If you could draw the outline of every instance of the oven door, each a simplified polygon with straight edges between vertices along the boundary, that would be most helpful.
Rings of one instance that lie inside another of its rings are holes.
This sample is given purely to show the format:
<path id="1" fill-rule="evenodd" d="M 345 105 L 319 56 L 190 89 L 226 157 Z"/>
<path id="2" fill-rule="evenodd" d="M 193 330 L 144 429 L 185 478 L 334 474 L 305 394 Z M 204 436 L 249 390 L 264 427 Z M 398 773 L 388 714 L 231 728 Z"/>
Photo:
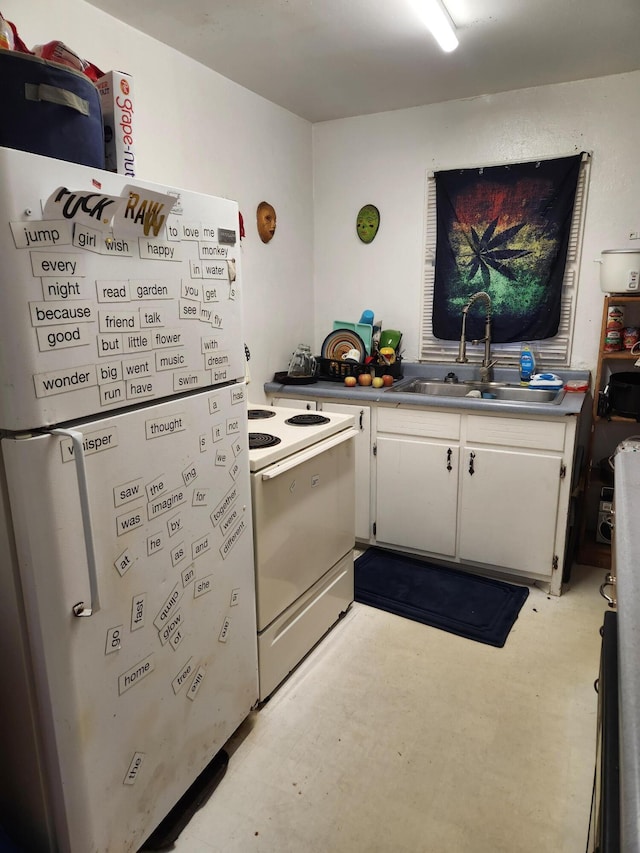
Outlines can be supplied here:
<path id="1" fill-rule="evenodd" d="M 252 489 L 258 628 L 259 633 L 325 574 L 355 545 L 355 448 L 353 439 L 357 434 L 356 429 L 350 428 L 251 475 Z"/>

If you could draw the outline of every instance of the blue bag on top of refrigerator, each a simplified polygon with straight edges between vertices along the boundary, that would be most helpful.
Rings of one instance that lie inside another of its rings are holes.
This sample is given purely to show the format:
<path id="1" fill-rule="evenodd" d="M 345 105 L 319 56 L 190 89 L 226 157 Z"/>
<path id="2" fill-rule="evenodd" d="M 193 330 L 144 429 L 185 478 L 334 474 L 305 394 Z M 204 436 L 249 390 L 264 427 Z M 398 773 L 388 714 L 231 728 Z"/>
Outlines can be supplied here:
<path id="1" fill-rule="evenodd" d="M 17 149 L 93 167 L 105 169 L 104 137 L 100 97 L 94 84 L 85 74 L 57 63 L 17 51 L 1 50 L 0 55 L 0 80 L 2 80 L 3 118 L 0 124 L 0 146 Z"/>

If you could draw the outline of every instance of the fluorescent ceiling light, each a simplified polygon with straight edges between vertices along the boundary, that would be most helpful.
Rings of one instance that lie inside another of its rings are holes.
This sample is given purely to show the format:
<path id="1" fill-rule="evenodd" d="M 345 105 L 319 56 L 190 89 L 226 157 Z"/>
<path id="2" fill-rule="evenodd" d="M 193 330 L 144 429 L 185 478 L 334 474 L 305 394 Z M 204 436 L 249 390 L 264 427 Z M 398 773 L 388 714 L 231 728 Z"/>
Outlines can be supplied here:
<path id="1" fill-rule="evenodd" d="M 452 22 L 445 8 L 439 0 L 413 0 L 413 5 L 421 19 L 431 32 L 443 51 L 447 52 L 451 52 L 458 46 L 458 42 Z"/>

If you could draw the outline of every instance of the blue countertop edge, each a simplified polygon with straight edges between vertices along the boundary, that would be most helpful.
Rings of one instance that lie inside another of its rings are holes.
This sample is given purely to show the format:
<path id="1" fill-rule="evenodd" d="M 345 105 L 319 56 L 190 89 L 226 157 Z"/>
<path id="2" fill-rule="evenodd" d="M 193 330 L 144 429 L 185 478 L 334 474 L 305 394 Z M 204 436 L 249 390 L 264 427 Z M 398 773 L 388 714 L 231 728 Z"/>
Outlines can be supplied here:
<path id="1" fill-rule="evenodd" d="M 619 713 L 620 798 L 621 826 L 621 850 L 627 853 L 640 851 L 640 574 L 638 567 L 640 550 L 640 444 L 638 451 L 626 450 L 615 453 L 615 567 L 618 620 Z"/>
<path id="2" fill-rule="evenodd" d="M 310 384 L 283 384 L 274 381 L 266 382 L 263 387 L 266 395 L 302 399 L 328 398 L 345 403 L 357 404 L 363 402 L 395 406 L 405 406 L 434 409 L 454 409 L 501 414 L 520 414 L 550 417 L 562 417 L 581 414 L 587 393 L 577 392 L 566 392 L 560 403 L 539 403 L 504 401 L 497 402 L 480 398 L 435 396 L 407 393 L 391 388 L 376 389 L 369 386 L 346 386 L 341 382 L 320 380 Z M 457 364 L 449 362 L 433 363 L 403 363 L 404 378 L 394 384 L 416 377 L 443 378 L 449 372 L 455 372 L 460 379 L 478 379 L 478 366 L 474 364 Z M 591 375 L 589 370 L 563 369 L 557 372 L 565 383 L 571 380 L 583 380 L 590 382 Z M 519 381 L 518 368 L 501 368 L 495 367 L 494 380 L 515 383 Z"/>

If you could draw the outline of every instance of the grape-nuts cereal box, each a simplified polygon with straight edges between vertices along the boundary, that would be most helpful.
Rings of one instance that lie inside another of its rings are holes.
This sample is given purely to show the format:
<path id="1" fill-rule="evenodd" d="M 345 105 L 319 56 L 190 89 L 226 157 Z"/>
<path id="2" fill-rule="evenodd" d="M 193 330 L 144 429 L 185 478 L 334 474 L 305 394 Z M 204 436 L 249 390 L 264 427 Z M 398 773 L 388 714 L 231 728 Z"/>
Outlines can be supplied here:
<path id="1" fill-rule="evenodd" d="M 134 116 L 133 85 L 131 75 L 118 71 L 110 71 L 98 79 L 96 84 L 101 100 L 105 140 L 105 169 L 134 178 L 136 172 L 134 137 Z"/>

